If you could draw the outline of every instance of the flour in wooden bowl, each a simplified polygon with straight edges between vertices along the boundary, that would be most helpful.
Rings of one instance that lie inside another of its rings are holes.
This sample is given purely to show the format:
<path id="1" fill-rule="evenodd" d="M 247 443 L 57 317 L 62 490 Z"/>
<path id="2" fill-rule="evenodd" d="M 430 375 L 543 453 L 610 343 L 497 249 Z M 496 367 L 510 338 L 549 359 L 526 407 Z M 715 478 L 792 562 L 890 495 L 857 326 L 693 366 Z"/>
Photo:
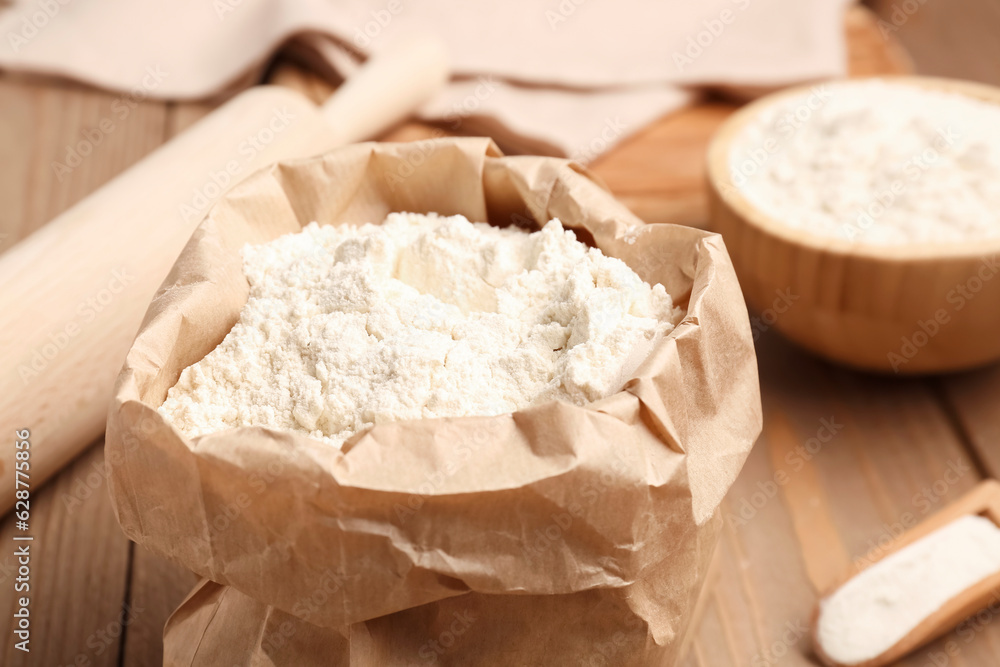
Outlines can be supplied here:
<path id="1" fill-rule="evenodd" d="M 923 243 L 955 243 L 1000 237 L 1000 105 L 962 94 L 884 79 L 826 84 L 781 98 L 763 108 L 733 139 L 730 155 L 730 178 L 750 203 L 776 221 L 807 232 L 863 244 L 896 245 Z"/>
<path id="2" fill-rule="evenodd" d="M 648 285 L 624 263 L 582 243 L 556 219 L 534 233 L 470 222 L 463 217 L 396 213 L 379 225 L 306 226 L 301 232 L 243 250 L 244 272 L 250 284 L 249 298 L 232 330 L 213 352 L 184 370 L 159 411 L 189 437 L 247 425 L 303 432 L 337 446 L 368 426 L 405 419 L 502 414 L 554 399 L 583 404 L 614 393 L 637 361 L 634 352 L 670 331 L 682 315 L 661 285 Z"/>

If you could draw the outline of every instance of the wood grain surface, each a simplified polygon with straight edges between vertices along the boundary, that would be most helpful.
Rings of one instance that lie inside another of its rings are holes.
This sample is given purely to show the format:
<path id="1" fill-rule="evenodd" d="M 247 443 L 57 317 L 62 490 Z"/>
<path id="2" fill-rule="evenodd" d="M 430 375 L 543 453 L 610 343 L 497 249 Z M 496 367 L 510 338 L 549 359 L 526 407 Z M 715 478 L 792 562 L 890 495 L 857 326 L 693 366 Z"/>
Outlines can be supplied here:
<path id="1" fill-rule="evenodd" d="M 806 631 L 817 594 L 874 546 L 972 488 L 982 477 L 1000 475 L 1000 368 L 937 379 L 896 380 L 863 375 L 815 360 L 757 321 L 756 326 L 765 412 L 765 431 L 724 504 L 725 523 L 716 583 L 710 594 L 685 667 L 815 665 Z M 11 629 L 16 571 L 13 549 L 14 519 L 8 515 L 0 527 L 0 585 L 0 665 L 77 665 L 142 667 L 162 662 L 161 633 L 165 619 L 196 581 L 194 576 L 130 543 L 121 535 L 107 499 L 101 441 L 33 495 L 32 654 L 16 651 Z M 211 110 L 216 104 L 140 103 L 73 172 L 59 179 L 51 167 L 86 130 L 108 115 L 116 95 L 51 80 L 0 74 L 0 252 L 40 226 Z M 645 221 L 705 225 L 704 152 L 710 134 L 734 107 L 719 100 L 666 118 L 643 130 L 591 167 Z M 983 616 L 899 663 L 910 667 L 1000 665 L 1000 625 Z M 868 12 L 854 7 L 847 18 L 852 73 L 906 72 L 909 61 L 894 42 L 884 40 Z M 272 68 L 272 80 L 323 97 L 330 88 L 287 65 Z M 435 129 L 408 123 L 386 137 L 403 141 L 433 135 Z"/>

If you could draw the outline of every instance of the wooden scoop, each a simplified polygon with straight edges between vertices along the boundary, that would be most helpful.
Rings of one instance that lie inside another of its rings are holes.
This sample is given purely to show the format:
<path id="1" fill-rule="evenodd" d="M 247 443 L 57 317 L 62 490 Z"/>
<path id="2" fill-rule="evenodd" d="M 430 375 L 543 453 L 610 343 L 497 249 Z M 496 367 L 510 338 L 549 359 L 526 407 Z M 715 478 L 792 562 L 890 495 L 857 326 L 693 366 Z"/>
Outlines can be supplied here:
<path id="1" fill-rule="evenodd" d="M 836 662 L 823 652 L 818 639 L 818 622 L 821 603 L 854 576 L 894 553 L 965 515 L 980 515 L 1000 526 L 1000 481 L 988 480 L 981 483 L 967 494 L 894 540 L 887 547 L 874 550 L 822 596 L 813 615 L 812 630 L 814 651 L 823 663 L 831 667 L 879 667 L 893 663 L 921 646 L 942 636 L 954 628 L 963 620 L 989 604 L 990 600 L 1000 589 L 1000 573 L 995 574 L 962 591 L 925 619 L 907 635 L 879 657 L 863 662 L 847 664 Z"/>
<path id="2" fill-rule="evenodd" d="M 405 118 L 444 84 L 448 77 L 444 48 L 438 40 L 419 37 L 375 56 L 320 108 L 292 90 L 271 86 L 256 87 L 240 94 L 35 233 L 0 256 L 0 451 L 0 514 L 13 507 L 15 495 L 15 433 L 30 430 L 30 484 L 37 487 L 102 434 L 113 383 L 149 303 L 190 236 L 211 205 L 229 189 L 260 168 L 275 161 L 304 157 L 369 137 Z"/>

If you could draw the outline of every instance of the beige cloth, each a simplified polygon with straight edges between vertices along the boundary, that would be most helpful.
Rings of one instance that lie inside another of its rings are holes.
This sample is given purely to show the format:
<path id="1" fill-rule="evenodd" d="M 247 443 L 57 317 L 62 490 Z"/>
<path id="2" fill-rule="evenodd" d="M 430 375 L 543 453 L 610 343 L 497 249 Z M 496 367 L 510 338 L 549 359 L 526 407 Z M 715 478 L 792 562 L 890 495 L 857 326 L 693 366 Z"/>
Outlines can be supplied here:
<path id="1" fill-rule="evenodd" d="M 291 41 L 305 41 L 342 72 L 351 67 L 344 53 L 363 56 L 415 31 L 440 35 L 448 45 L 455 73 L 469 80 L 453 84 L 424 110 L 427 117 L 441 119 L 458 109 L 542 150 L 589 159 L 659 116 L 691 103 L 695 94 L 681 86 L 713 84 L 768 87 L 844 74 L 843 0 L 510 0 L 502 3 L 483 0 L 203 0 L 16 0 L 0 13 L 0 68 L 61 75 L 113 90 L 128 90 L 150 81 L 149 70 L 163 73 L 145 92 L 159 99 L 203 98 L 248 81 L 277 49 Z M 482 95 L 481 76 L 492 90 Z"/>

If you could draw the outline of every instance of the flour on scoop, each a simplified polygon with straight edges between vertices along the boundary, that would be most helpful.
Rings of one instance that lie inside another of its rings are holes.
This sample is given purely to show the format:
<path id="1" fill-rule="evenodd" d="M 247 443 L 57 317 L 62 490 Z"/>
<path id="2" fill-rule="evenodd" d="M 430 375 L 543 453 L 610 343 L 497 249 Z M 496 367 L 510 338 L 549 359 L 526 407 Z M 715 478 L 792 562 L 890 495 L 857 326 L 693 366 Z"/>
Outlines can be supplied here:
<path id="1" fill-rule="evenodd" d="M 890 649 L 931 614 L 957 595 L 985 578 L 1000 572 L 1000 529 L 991 520 L 978 516 L 964 516 L 879 561 L 854 577 L 822 602 L 817 627 L 817 638 L 824 653 L 839 664 L 851 665 L 871 660 Z"/>

